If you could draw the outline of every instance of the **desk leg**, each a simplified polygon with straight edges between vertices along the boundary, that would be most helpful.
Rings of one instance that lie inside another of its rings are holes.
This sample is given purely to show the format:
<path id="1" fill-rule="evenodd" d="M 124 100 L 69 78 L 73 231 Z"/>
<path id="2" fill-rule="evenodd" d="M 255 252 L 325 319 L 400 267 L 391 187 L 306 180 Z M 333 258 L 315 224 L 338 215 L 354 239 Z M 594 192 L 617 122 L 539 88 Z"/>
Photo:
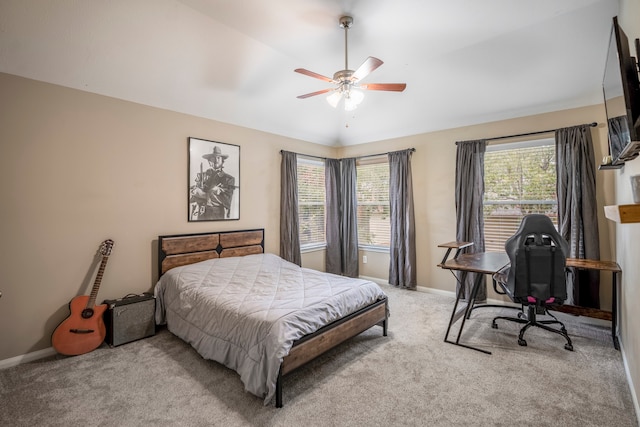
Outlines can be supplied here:
<path id="1" fill-rule="evenodd" d="M 474 307 L 477 294 L 478 290 L 482 283 L 484 279 L 484 275 L 479 273 L 475 273 L 476 275 L 473 286 L 471 290 L 461 326 L 458 335 L 456 342 L 460 341 L 459 340 L 466 320 L 470 318 L 471 313 Z"/>
<path id="2" fill-rule="evenodd" d="M 450 343 L 455 343 L 450 341 L 449 342 L 448 338 L 452 325 L 456 322 L 460 315 L 456 316 L 457 310 L 458 305 L 461 298 L 460 296 L 461 292 L 456 292 L 456 298 L 453 309 L 447 329 L 445 336 L 444 341 Z"/>
<path id="3" fill-rule="evenodd" d="M 461 297 L 463 286 L 460 282 L 460 289 L 456 294 L 456 299 L 447 330 L 444 341 L 448 343 L 475 350 L 487 354 L 491 354 L 491 352 L 485 350 L 460 343 L 460 338 L 467 318 L 469 317 L 474 304 L 478 289 L 484 278 L 484 275 L 480 273 L 476 273 L 476 277 L 466 307 L 458 313 L 458 305 Z M 451 341 L 448 339 L 451 327 L 461 316 L 463 318 L 455 341 Z"/>
<path id="4" fill-rule="evenodd" d="M 613 271 L 612 274 L 612 337 L 614 346 L 616 350 L 620 350 L 619 342 L 617 335 L 617 324 L 618 290 L 618 275 L 616 271 Z"/>

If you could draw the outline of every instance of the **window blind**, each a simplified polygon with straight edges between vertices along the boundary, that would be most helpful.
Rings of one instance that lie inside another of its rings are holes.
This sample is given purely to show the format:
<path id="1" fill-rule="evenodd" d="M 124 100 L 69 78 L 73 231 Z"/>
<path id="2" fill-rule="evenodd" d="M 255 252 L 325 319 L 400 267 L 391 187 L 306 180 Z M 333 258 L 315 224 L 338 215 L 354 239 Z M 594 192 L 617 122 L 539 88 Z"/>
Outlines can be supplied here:
<path id="1" fill-rule="evenodd" d="M 485 241 L 485 251 L 504 251 L 505 241 L 516 232 L 524 216 L 528 214 L 543 214 L 549 216 L 557 228 L 557 209 L 555 147 L 553 138 L 536 141 L 527 141 L 520 143 L 505 144 L 506 149 L 500 149 L 500 145 L 492 147 L 485 154 L 485 192 L 483 204 Z"/>
<path id="2" fill-rule="evenodd" d="M 324 162 L 298 157 L 297 167 L 298 181 L 298 201 L 299 227 L 300 243 L 301 247 L 326 244 L 325 231 L 325 181 Z"/>
<path id="3" fill-rule="evenodd" d="M 369 246 L 390 247 L 389 188 L 389 169 L 388 160 L 385 156 L 375 159 L 362 159 L 365 161 L 358 161 L 357 168 L 358 236 L 359 246 Z"/>

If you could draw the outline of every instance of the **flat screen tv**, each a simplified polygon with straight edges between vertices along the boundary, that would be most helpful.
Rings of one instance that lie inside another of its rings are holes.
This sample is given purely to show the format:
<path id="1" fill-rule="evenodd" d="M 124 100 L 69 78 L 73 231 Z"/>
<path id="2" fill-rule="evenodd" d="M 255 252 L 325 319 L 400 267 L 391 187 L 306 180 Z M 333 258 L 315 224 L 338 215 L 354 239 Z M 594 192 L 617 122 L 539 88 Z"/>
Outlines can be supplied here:
<path id="1" fill-rule="evenodd" d="M 623 163 L 637 157 L 640 152 L 640 86 L 636 59 L 630 55 L 629 41 L 626 35 L 619 25 L 616 17 L 614 16 L 603 81 L 603 88 L 608 128 L 610 154 L 614 165 Z M 639 44 L 636 40 L 636 50 Z M 640 51 L 635 54 L 640 56 Z"/>

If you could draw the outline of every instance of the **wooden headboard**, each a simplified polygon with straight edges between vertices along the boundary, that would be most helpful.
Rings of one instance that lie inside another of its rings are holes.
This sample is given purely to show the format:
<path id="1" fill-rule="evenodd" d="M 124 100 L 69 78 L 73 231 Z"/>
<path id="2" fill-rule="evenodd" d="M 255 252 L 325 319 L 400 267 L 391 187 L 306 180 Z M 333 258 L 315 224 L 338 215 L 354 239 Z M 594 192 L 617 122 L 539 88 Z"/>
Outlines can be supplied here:
<path id="1" fill-rule="evenodd" d="M 208 259 L 250 255 L 264 252 L 264 229 L 189 234 L 158 236 L 158 261 L 159 277 L 172 268 L 203 261 Z"/>

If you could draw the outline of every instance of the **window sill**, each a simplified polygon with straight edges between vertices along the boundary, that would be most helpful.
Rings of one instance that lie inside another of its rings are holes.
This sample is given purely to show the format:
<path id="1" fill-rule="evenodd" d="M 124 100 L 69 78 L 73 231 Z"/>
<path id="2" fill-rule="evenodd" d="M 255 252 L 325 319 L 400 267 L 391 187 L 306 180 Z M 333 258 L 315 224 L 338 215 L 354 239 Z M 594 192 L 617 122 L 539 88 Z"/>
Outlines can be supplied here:
<path id="1" fill-rule="evenodd" d="M 370 246 L 360 245 L 359 244 L 358 249 L 362 251 L 372 252 L 385 253 L 389 254 L 390 253 L 390 249 L 389 247 L 375 246 Z"/>
<path id="2" fill-rule="evenodd" d="M 303 246 L 302 245 L 300 249 L 301 253 L 306 253 L 319 251 L 327 249 L 326 248 L 326 243 L 321 243 L 319 244 L 312 244 Z"/>
<path id="3" fill-rule="evenodd" d="M 372 246 L 358 246 L 358 250 L 370 252 L 386 253 L 389 254 L 390 252 L 390 247 Z M 316 252 L 317 251 L 326 250 L 326 243 L 321 244 L 309 245 L 300 248 L 301 253 Z"/>

